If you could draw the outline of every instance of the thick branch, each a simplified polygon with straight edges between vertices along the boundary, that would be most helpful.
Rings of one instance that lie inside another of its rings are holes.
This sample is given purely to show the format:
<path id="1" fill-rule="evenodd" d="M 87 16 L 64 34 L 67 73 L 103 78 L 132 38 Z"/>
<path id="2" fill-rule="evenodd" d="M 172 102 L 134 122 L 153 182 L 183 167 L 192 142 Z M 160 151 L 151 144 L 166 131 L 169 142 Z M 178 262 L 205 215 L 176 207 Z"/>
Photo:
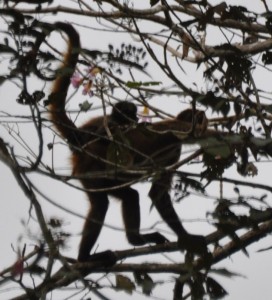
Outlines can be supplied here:
<path id="1" fill-rule="evenodd" d="M 46 283 L 47 291 L 53 290 L 60 287 L 66 286 L 79 279 L 83 276 L 93 273 L 124 272 L 131 272 L 136 271 L 152 273 L 174 273 L 178 274 L 191 272 L 193 267 L 194 271 L 198 271 L 204 268 L 208 268 L 203 259 L 198 259 L 190 266 L 184 263 L 178 264 L 167 264 L 153 263 L 129 264 L 121 263 L 109 268 L 110 267 L 105 267 L 103 262 L 81 263 L 77 263 L 70 267 L 72 271 L 68 273 L 67 269 L 63 267 L 52 276 L 47 282 L 40 285 L 35 288 L 35 293 L 38 298 Z M 259 226 L 257 229 L 250 230 L 240 237 L 239 244 L 233 241 L 230 242 L 223 247 L 215 251 L 212 256 L 211 265 L 215 264 L 245 247 L 263 238 L 272 231 L 272 221 L 267 221 Z M 23 295 L 13 298 L 13 300 L 21 300 L 28 299 L 28 295 Z M 140 250 L 152 249 L 154 247 L 145 247 L 135 250 L 128 250 L 132 252 Z M 116 252 L 117 256 L 118 252 Z"/>

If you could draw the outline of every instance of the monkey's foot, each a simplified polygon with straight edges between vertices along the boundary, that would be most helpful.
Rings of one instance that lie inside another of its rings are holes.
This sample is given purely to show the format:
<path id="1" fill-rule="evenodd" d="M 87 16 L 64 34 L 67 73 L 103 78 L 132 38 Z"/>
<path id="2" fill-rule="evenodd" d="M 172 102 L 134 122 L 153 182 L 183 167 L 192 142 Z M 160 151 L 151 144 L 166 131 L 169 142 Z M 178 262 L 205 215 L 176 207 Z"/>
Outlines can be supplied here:
<path id="1" fill-rule="evenodd" d="M 169 242 L 163 235 L 157 232 L 153 232 L 153 233 L 144 234 L 134 233 L 129 233 L 127 236 L 130 243 L 135 246 L 140 246 L 144 245 L 148 243 L 162 244 L 168 242 Z"/>
<path id="2" fill-rule="evenodd" d="M 155 233 L 146 234 L 142 235 L 145 241 L 148 242 L 158 244 L 163 244 L 167 242 L 168 242 L 170 241 L 161 234 L 157 232 L 153 232 Z"/>
<path id="3" fill-rule="evenodd" d="M 207 243 L 205 237 L 201 235 L 197 235 L 188 234 L 181 236 L 178 240 L 178 245 L 181 250 L 187 250 L 189 253 L 201 255 L 207 255 L 208 253 Z"/>
<path id="4" fill-rule="evenodd" d="M 110 266 L 114 265 L 117 261 L 117 258 L 113 251 L 108 250 L 103 252 L 93 254 L 88 256 L 87 258 L 83 259 L 77 259 L 81 262 L 90 262 L 103 263 L 103 265 Z"/>

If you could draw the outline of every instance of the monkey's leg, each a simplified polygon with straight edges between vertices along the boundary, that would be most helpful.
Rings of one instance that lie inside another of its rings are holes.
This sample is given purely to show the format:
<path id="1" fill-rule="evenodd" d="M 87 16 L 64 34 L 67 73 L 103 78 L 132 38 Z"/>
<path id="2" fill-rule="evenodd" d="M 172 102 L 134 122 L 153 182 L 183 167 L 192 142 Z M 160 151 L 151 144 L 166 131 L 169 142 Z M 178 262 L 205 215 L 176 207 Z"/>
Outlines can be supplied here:
<path id="1" fill-rule="evenodd" d="M 88 193 L 89 201 L 90 199 L 91 206 L 89 211 L 83 228 L 82 237 L 79 248 L 78 261 L 88 261 L 90 257 L 90 252 L 96 241 L 100 233 L 105 217 L 108 207 L 109 201 L 106 193 Z"/>
<path id="2" fill-rule="evenodd" d="M 159 244 L 167 242 L 167 240 L 164 236 L 157 232 L 150 233 L 146 234 L 140 234 L 140 214 L 139 195 L 137 191 L 131 188 L 123 188 L 125 189 L 116 190 L 111 194 L 118 198 L 122 201 L 122 211 L 125 228 L 128 241 L 133 245 L 138 246 L 143 245 L 147 243 L 154 243 Z"/>
<path id="3" fill-rule="evenodd" d="M 177 234 L 179 247 L 183 250 L 187 250 L 190 252 L 198 254 L 207 254 L 207 245 L 205 237 L 198 235 L 193 235 L 188 233 L 182 225 L 177 214 L 172 204 L 170 196 L 168 192 L 171 183 L 172 177 L 169 175 L 165 175 L 164 177 L 160 178 L 153 183 L 149 193 L 149 195 L 152 201 L 162 218 L 175 233 Z"/>

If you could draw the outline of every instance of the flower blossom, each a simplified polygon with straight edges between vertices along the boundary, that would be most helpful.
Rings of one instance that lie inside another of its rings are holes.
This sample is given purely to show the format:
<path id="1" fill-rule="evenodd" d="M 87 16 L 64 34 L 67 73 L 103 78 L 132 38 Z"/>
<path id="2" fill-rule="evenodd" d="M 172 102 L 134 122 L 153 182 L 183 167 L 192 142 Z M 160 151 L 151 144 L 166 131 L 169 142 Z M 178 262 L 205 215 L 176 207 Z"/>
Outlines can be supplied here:
<path id="1" fill-rule="evenodd" d="M 78 87 L 82 84 L 83 80 L 83 79 L 79 72 L 75 71 L 71 78 L 71 83 L 74 88 L 80 88 Z"/>
<path id="2" fill-rule="evenodd" d="M 92 67 L 94 66 L 90 67 L 86 70 L 87 75 L 84 77 L 77 71 L 75 71 L 71 78 L 71 83 L 74 88 L 78 88 L 82 85 L 83 85 L 83 89 L 82 94 L 85 95 L 89 95 L 91 98 L 94 94 L 94 92 L 92 90 L 93 85 L 93 81 L 98 73 L 101 73 L 101 69 L 98 67 Z"/>
<path id="3" fill-rule="evenodd" d="M 150 116 L 149 113 L 149 108 L 145 106 L 143 109 L 142 114 L 141 112 L 140 118 L 141 122 L 151 123 L 151 121 L 152 121 Z"/>
<path id="4" fill-rule="evenodd" d="M 91 89 L 92 87 L 92 80 L 89 80 L 83 84 L 83 89 L 82 93 L 83 95 L 87 95 L 87 94 L 91 97 L 92 97 L 94 93 L 93 92 Z"/>

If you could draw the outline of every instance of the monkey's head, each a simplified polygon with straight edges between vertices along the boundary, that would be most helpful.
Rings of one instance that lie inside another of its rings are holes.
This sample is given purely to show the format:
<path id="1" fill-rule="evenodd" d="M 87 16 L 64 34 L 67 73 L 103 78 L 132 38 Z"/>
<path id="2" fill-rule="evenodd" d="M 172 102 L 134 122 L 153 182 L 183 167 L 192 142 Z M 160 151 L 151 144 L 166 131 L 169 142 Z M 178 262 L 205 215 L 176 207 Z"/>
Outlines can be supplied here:
<path id="1" fill-rule="evenodd" d="M 136 105 L 130 102 L 124 101 L 120 102 L 119 102 L 113 106 L 112 112 L 111 115 L 111 120 L 119 125 L 127 125 L 135 123 L 139 122 L 138 121 L 137 113 L 137 109 Z"/>

